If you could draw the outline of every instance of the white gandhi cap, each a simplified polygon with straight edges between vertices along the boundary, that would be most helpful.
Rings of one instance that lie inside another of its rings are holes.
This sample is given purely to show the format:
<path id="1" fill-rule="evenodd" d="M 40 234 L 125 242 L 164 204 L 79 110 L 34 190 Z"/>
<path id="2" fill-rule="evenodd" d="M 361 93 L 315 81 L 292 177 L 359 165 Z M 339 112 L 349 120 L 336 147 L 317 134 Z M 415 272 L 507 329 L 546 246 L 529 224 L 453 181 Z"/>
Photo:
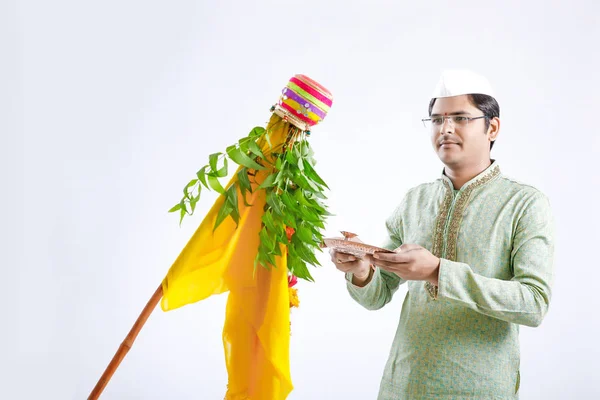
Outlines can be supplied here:
<path id="1" fill-rule="evenodd" d="M 431 97 L 436 98 L 450 97 L 468 94 L 482 94 L 494 97 L 494 92 L 488 80 L 484 77 L 470 70 L 447 70 L 442 72 L 440 79 Z"/>

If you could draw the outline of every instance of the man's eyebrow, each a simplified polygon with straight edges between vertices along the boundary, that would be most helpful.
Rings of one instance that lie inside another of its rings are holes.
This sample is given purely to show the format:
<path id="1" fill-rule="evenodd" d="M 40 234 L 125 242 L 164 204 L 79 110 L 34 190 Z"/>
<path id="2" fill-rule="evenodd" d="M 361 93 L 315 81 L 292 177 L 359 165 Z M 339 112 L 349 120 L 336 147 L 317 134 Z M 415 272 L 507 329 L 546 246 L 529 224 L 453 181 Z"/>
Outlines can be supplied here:
<path id="1" fill-rule="evenodd" d="M 470 115 L 470 113 L 466 111 L 458 111 L 450 113 L 446 114 L 443 114 L 444 115 L 464 115 L 462 114 Z M 436 114 L 431 114 L 432 117 L 437 116 L 442 116 L 442 114 L 441 114 L 434 113 Z"/>

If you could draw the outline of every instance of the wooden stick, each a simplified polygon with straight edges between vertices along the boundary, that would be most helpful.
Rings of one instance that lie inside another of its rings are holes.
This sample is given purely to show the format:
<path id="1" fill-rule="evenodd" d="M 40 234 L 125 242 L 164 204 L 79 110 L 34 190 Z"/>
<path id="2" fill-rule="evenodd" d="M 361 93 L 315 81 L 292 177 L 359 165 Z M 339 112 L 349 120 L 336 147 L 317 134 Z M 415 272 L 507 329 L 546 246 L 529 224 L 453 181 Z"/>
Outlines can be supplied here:
<path id="1" fill-rule="evenodd" d="M 88 398 L 88 400 L 97 400 L 108 383 L 112 376 L 127 353 L 132 346 L 136 338 L 143 326 L 163 295 L 162 282 L 150 299 L 141 313 L 125 339 L 122 343 Z"/>

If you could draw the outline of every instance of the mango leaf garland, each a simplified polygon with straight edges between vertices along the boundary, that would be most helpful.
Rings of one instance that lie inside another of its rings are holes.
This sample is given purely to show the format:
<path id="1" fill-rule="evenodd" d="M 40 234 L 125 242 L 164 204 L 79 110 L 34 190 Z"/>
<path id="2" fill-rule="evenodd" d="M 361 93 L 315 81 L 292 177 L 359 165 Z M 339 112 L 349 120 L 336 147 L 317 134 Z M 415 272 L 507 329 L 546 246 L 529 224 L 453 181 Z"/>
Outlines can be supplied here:
<path id="1" fill-rule="evenodd" d="M 247 195 L 255 190 L 265 190 L 266 198 L 261 229 L 259 233 L 260 243 L 255 262 L 255 268 L 259 265 L 269 269 L 275 266 L 275 257 L 287 252 L 289 273 L 299 278 L 314 281 L 307 265 L 320 266 L 314 251 L 322 251 L 321 246 L 326 217 L 331 215 L 321 200 L 327 199 L 323 192 L 329 187 L 315 171 L 316 159 L 304 132 L 292 127 L 285 143 L 277 148 L 272 147 L 269 137 L 270 132 L 262 127 L 255 127 L 248 135 L 226 149 L 225 153 L 214 153 L 209 156 L 209 163 L 196 172 L 196 178 L 191 180 L 184 188 L 184 197 L 168 212 L 180 212 L 180 225 L 185 215 L 192 215 L 199 200 L 202 187 L 222 194 L 225 198 L 214 225 L 215 230 L 228 216 L 238 225 L 240 216 L 238 199 L 240 195 L 246 206 L 252 206 L 247 201 Z M 220 181 L 228 175 L 228 160 L 240 166 L 236 181 L 228 188 L 224 188 Z M 262 183 L 255 182 L 254 177 L 257 172 L 265 170 L 269 171 Z M 269 144 L 269 149 L 263 152 L 257 143 L 258 139 L 263 139 Z"/>

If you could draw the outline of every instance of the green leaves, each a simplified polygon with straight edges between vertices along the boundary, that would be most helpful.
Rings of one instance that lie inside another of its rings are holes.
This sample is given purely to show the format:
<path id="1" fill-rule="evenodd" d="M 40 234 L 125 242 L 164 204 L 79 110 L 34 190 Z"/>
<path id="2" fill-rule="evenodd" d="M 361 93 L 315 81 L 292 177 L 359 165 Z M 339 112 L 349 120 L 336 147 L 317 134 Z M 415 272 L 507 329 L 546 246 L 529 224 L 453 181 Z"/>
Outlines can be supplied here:
<path id="1" fill-rule="evenodd" d="M 220 153 L 215 153 L 210 155 L 209 158 L 209 164 L 212 171 L 217 171 L 217 166 L 218 158 L 222 153 L 218 152 Z"/>
<path id="2" fill-rule="evenodd" d="M 195 179 L 192 179 L 185 187 L 183 191 L 184 192 L 184 196 L 189 199 L 190 197 L 189 188 L 193 187 L 196 183 L 199 180 Z"/>
<path id="3" fill-rule="evenodd" d="M 251 193 L 253 192 L 250 181 L 248 177 L 248 169 L 246 168 L 241 168 L 237 174 L 238 182 L 238 186 L 239 184 L 241 194 L 244 201 L 245 206 L 250 206 L 246 199 L 246 192 L 250 192 Z"/>
<path id="4" fill-rule="evenodd" d="M 265 179 L 259 186 L 259 189 L 262 189 L 272 187 L 275 180 L 276 176 L 275 174 L 269 174 Z"/>
<path id="5" fill-rule="evenodd" d="M 265 167 L 252 160 L 249 156 L 241 151 L 241 149 L 234 145 L 227 148 L 227 153 L 230 158 L 235 162 L 240 165 L 242 165 L 250 169 L 260 170 L 264 170 Z"/>
<path id="6" fill-rule="evenodd" d="M 265 156 L 264 155 L 255 141 L 250 141 L 248 144 L 248 148 L 252 154 L 264 160 L 265 158 Z"/>
<path id="7" fill-rule="evenodd" d="M 219 152 L 208 155 L 208 164 L 198 170 L 195 177 L 186 184 L 183 190 L 183 198 L 168 211 L 171 213 L 180 212 L 180 224 L 186 215 L 193 215 L 203 189 L 214 191 L 225 197 L 214 221 L 213 232 L 229 217 L 238 227 L 241 219 L 239 204 L 242 200 L 248 208 L 247 194 L 260 190 L 265 192 L 266 202 L 261 220 L 262 224 L 259 234 L 260 244 L 255 260 L 255 267 L 259 265 L 270 268 L 276 265 L 276 259 L 287 252 L 288 268 L 291 273 L 302 279 L 313 281 L 307 265 L 320 266 L 315 253 L 322 250 L 320 246 L 327 216 L 331 215 L 322 201 L 326 199 L 324 192 L 328 187 L 324 180 L 315 170 L 316 162 L 313 157 L 314 153 L 306 139 L 298 137 L 302 131 L 291 131 L 287 142 L 274 148 L 271 143 L 270 132 L 261 127 L 254 127 L 248 135 L 226 149 L 224 153 Z M 236 177 L 228 187 L 220 181 L 229 175 L 229 161 L 238 165 Z M 269 147 L 264 153 L 258 143 L 268 143 Z M 262 182 L 257 182 L 255 178 L 259 170 Z"/>
<path id="8" fill-rule="evenodd" d="M 305 164 L 304 169 L 306 176 L 316 183 L 325 187 L 329 189 L 327 185 L 323 180 L 316 172 L 310 162 L 309 162 Z"/>
<path id="9" fill-rule="evenodd" d="M 202 168 L 196 173 L 196 174 L 198 178 L 206 188 L 208 188 L 208 186 L 206 178 L 206 166 Z"/>
<path id="10" fill-rule="evenodd" d="M 212 173 L 208 175 L 208 179 L 210 187 L 214 190 L 222 194 L 225 194 L 225 191 L 219 180 L 217 176 Z"/>
<path id="11" fill-rule="evenodd" d="M 232 184 L 225 193 L 225 200 L 219 211 L 213 228 L 213 232 L 217 229 L 220 224 L 229 216 L 230 216 L 236 224 L 236 227 L 239 223 L 239 218 L 240 218 L 238 202 L 238 185 Z"/>
<path id="12" fill-rule="evenodd" d="M 275 168 L 261 186 L 267 193 L 265 213 L 262 218 L 263 226 L 261 233 L 261 245 L 255 262 L 268 268 L 273 265 L 271 260 L 279 244 L 287 246 L 288 256 L 288 267 L 291 273 L 302 279 L 313 281 L 307 266 L 311 265 L 316 266 L 320 265 L 315 255 L 316 251 L 322 252 L 320 245 L 323 238 L 322 230 L 327 216 L 331 215 L 319 199 L 326 198 L 323 192 L 327 186 L 323 179 L 317 174 L 314 168 L 315 162 L 312 158 L 313 153 L 307 141 L 302 141 L 293 144 L 291 148 L 278 155 L 274 164 Z M 293 229 L 290 241 L 288 238 L 284 226 Z"/>
<path id="13" fill-rule="evenodd" d="M 239 211 L 237 205 L 237 190 L 226 191 L 221 180 L 229 175 L 229 161 L 233 161 L 240 167 L 237 176 L 238 180 L 234 184 L 239 190 L 246 206 L 250 206 L 246 198 L 246 194 L 253 191 L 248 174 L 252 171 L 263 170 L 267 168 L 261 162 L 267 164 L 266 159 L 257 142 L 262 136 L 266 135 L 267 131 L 261 127 L 254 127 L 247 136 L 239 140 L 237 144 L 227 147 L 226 153 L 217 152 L 209 155 L 208 164 L 199 169 L 196 173 L 196 178 L 190 180 L 183 190 L 183 197 L 180 202 L 171 208 L 169 212 L 180 211 L 180 224 L 186 214 L 192 215 L 200 198 L 200 194 L 203 188 L 216 192 L 227 197 L 230 201 L 224 205 L 219 215 L 217 227 L 228 215 L 232 217 L 237 224 L 239 220 Z M 265 182 L 266 186 L 272 184 L 273 180 Z"/>
<path id="14" fill-rule="evenodd" d="M 177 211 L 181 209 L 181 203 L 179 203 L 177 204 L 171 208 L 168 212 L 171 213 Z"/>
<path id="15" fill-rule="evenodd" d="M 265 128 L 261 127 L 256 127 L 252 129 L 248 136 L 250 138 L 255 139 L 260 137 L 264 135 L 266 131 Z"/>

